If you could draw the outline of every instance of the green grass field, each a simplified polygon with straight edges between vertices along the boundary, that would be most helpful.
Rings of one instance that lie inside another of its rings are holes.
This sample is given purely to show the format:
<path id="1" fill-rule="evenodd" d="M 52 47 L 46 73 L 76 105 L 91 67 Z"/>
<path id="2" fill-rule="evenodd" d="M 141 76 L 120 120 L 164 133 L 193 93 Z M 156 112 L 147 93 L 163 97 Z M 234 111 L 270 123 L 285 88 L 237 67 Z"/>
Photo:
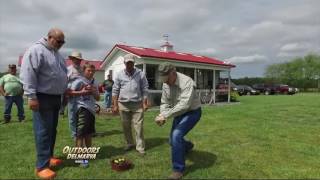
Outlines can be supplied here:
<path id="1" fill-rule="evenodd" d="M 244 96 L 239 98 L 240 104 L 220 106 L 207 106 L 203 108 L 202 118 L 194 129 L 186 137 L 195 143 L 195 148 L 187 157 L 187 168 L 184 178 L 192 179 L 207 178 L 238 178 L 255 179 L 260 178 L 293 179 L 320 178 L 320 94 L 298 94 L 293 96 L 287 95 L 263 96 Z M 96 127 L 99 136 L 93 138 L 93 144 L 102 148 L 96 159 L 89 162 L 89 168 L 85 169 L 79 167 L 70 160 L 66 160 L 62 166 L 55 169 L 58 174 L 57 178 L 68 178 L 83 179 L 88 178 L 115 179 L 141 178 L 145 179 L 158 178 L 166 178 L 171 172 L 170 148 L 167 141 L 171 125 L 170 121 L 162 127 L 157 127 L 153 120 L 159 111 L 148 111 L 145 116 L 145 134 L 147 153 L 146 157 L 140 157 L 134 150 L 126 153 L 122 150 L 124 141 L 119 117 L 115 117 L 103 115 L 97 116 Z M 18 124 L 16 116 L 9 124 L 0 124 L 0 179 L 7 179 L 11 178 L 18 179 L 34 178 L 35 156 L 35 149 L 32 126 L 31 113 L 27 109 L 27 122 Z M 64 146 L 74 146 L 71 138 L 66 117 L 59 119 L 57 142 L 55 150 L 56 155 L 65 159 L 67 157 L 61 152 Z M 133 169 L 121 173 L 112 171 L 110 165 L 110 159 L 121 156 L 129 158 L 135 165 Z M 3 102 L 1 102 L 1 109 L 3 109 Z M 16 107 L 12 115 L 16 114 Z"/>

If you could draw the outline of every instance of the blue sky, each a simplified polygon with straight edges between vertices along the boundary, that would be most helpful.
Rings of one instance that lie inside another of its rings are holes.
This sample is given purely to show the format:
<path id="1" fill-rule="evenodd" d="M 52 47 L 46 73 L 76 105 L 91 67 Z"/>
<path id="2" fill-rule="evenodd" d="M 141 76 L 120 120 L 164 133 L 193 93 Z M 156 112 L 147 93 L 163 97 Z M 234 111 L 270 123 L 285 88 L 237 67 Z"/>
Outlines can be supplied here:
<path id="1" fill-rule="evenodd" d="M 163 43 L 163 34 L 169 34 L 169 40 L 174 46 L 174 50 L 213 57 L 230 62 L 238 66 L 232 71 L 232 78 L 262 76 L 267 65 L 281 62 L 285 62 L 297 57 L 312 53 L 320 54 L 320 1 L 316 0 L 198 0 L 152 0 L 138 0 L 134 1 L 128 0 L 57 0 L 53 1 L 43 0 L 0 0 L 0 59 L 0 70 L 5 71 L 8 63 L 16 63 L 19 55 L 40 38 L 46 35 L 48 30 L 52 27 L 58 27 L 64 31 L 66 36 L 66 43 L 61 50 L 62 54 L 67 55 L 73 50 L 78 50 L 82 52 L 84 57 L 88 59 L 103 59 L 108 51 L 117 43 L 153 48 L 159 48 Z"/>

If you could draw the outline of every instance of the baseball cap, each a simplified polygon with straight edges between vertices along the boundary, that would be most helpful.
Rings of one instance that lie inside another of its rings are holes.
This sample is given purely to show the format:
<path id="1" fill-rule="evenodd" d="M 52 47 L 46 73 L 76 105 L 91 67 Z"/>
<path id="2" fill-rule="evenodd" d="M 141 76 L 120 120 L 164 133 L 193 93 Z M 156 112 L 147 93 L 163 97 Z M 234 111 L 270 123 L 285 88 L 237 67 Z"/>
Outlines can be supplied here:
<path id="1" fill-rule="evenodd" d="M 126 63 L 130 61 L 134 63 L 135 63 L 135 56 L 131 54 L 128 54 L 124 56 L 124 63 Z"/>
<path id="2" fill-rule="evenodd" d="M 168 63 L 162 63 L 164 64 L 160 64 L 158 68 L 160 81 L 162 82 L 166 82 L 168 78 L 168 76 L 171 70 L 174 70 L 175 68 L 172 64 Z"/>

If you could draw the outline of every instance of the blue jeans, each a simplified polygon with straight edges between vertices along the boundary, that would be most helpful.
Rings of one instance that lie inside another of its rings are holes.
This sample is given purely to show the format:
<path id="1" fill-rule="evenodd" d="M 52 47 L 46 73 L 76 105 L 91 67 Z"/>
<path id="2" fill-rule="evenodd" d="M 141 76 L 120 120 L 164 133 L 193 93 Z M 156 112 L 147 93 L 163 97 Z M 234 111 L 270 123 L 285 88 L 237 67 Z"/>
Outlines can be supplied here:
<path id="1" fill-rule="evenodd" d="M 37 95 L 39 103 L 39 111 L 33 111 L 33 128 L 34 132 L 36 149 L 37 153 L 37 159 L 36 166 L 39 170 L 47 167 L 49 167 L 50 158 L 53 156 L 57 130 L 56 130 L 58 123 L 59 112 L 61 101 L 60 96 L 56 95 L 43 95 Z"/>
<path id="2" fill-rule="evenodd" d="M 106 108 L 110 108 L 111 106 L 112 96 L 112 92 L 110 91 L 111 92 L 105 91 L 104 98 L 104 103 Z"/>
<path id="3" fill-rule="evenodd" d="M 68 113 L 69 127 L 71 131 L 71 137 L 74 138 L 76 137 L 76 131 L 77 121 L 76 116 L 77 110 L 77 106 L 76 102 L 73 101 L 75 100 L 70 100 L 68 103 Z"/>
<path id="4" fill-rule="evenodd" d="M 191 111 L 185 113 L 181 115 L 174 118 L 171 131 L 170 138 L 171 152 L 173 168 L 174 171 L 183 172 L 185 169 L 185 155 L 193 146 L 194 145 L 190 142 L 185 140 L 184 137 L 197 123 L 200 119 L 201 115 L 201 108 L 198 108 L 198 109 Z"/>
<path id="5" fill-rule="evenodd" d="M 17 107 L 18 111 L 18 115 L 19 121 L 21 121 L 25 119 L 24 113 L 24 109 L 23 104 L 24 104 L 23 97 L 20 95 L 16 96 L 5 96 L 5 104 L 4 117 L 5 121 L 10 121 L 11 117 L 11 111 L 13 103 L 15 103 Z"/>

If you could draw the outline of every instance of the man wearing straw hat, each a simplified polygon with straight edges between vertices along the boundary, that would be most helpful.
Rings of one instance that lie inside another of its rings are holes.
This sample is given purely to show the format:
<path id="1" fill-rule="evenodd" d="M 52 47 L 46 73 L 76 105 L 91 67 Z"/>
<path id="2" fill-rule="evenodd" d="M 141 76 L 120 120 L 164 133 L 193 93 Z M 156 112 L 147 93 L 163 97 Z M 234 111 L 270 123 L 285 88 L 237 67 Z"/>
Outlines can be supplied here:
<path id="1" fill-rule="evenodd" d="M 72 62 L 72 64 L 71 65 L 67 67 L 68 71 L 67 75 L 68 77 L 68 87 L 69 89 L 71 85 L 73 81 L 74 81 L 81 76 L 82 76 L 81 61 L 83 60 L 82 57 L 81 53 L 76 51 L 73 51 L 69 57 L 69 58 Z M 70 98 L 68 102 L 68 113 L 69 125 L 71 132 L 72 139 L 73 138 L 75 138 L 76 132 L 76 121 L 75 117 L 76 109 L 76 105 L 72 98 Z"/>

